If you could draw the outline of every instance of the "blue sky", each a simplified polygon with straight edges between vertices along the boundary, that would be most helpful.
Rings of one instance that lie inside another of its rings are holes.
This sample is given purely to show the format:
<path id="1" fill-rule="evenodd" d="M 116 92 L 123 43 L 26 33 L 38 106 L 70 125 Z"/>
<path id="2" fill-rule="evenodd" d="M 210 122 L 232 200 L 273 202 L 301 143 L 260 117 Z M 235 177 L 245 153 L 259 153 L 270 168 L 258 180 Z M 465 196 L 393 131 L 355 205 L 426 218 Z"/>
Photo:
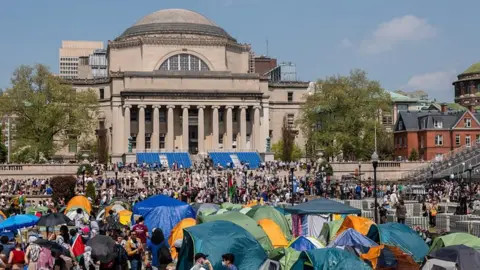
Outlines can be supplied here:
<path id="1" fill-rule="evenodd" d="M 58 51 L 62 40 L 106 40 L 113 39 L 143 16 L 160 9 L 171 8 L 185 8 L 201 13 L 218 24 L 242 43 L 250 43 L 257 54 L 265 54 L 267 38 L 269 42 L 269 55 L 283 61 L 296 62 L 299 79 L 309 81 L 335 74 L 347 74 L 352 68 L 360 68 L 367 71 L 371 79 L 378 80 L 386 90 L 403 89 L 407 90 L 424 89 L 432 96 L 442 101 L 453 101 L 453 89 L 451 83 L 457 75 L 469 67 L 473 63 L 480 60 L 478 46 L 480 39 L 477 28 L 480 8 L 480 1 L 418 0 L 387 1 L 379 0 L 360 1 L 356 0 L 340 1 L 302 0 L 295 1 L 277 0 L 179 0 L 175 1 L 161 0 L 139 0 L 135 1 L 113 0 L 94 1 L 90 0 L 75 1 L 57 0 L 19 0 L 15 1 L 3 1 L 0 10 L 0 88 L 8 87 L 13 70 L 21 64 L 43 63 L 51 67 L 53 72 L 58 72 Z"/>

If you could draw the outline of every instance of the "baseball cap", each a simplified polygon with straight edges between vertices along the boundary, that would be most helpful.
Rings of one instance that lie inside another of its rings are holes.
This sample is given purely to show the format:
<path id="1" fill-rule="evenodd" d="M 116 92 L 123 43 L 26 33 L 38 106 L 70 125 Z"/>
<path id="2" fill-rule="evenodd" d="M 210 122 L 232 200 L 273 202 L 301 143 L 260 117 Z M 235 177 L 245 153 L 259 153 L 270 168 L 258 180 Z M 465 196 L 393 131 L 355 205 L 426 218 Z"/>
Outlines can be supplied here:
<path id="1" fill-rule="evenodd" d="M 207 259 L 208 255 L 206 255 L 202 253 L 197 253 L 195 256 L 195 261 L 196 261 L 201 258 L 206 259 Z"/>

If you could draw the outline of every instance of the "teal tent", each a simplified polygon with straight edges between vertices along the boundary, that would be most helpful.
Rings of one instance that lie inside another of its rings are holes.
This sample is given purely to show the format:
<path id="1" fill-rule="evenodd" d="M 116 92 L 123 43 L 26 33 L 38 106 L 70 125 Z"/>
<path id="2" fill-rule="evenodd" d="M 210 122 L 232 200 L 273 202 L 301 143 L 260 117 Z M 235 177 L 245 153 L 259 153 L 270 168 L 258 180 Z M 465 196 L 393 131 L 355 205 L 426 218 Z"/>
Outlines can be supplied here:
<path id="1" fill-rule="evenodd" d="M 351 269 L 360 270 L 371 270 L 371 267 L 364 262 L 352 253 L 341 249 L 335 248 L 324 248 L 322 249 L 316 249 L 302 252 L 297 260 L 291 269 L 294 270 L 315 269 L 316 270 L 353 270 Z"/>
<path id="2" fill-rule="evenodd" d="M 177 265 L 177 269 L 189 269 L 193 266 L 194 260 L 194 255 L 200 252 L 206 254 L 214 269 L 225 269 L 222 265 L 222 255 L 226 253 L 232 253 L 235 257 L 235 264 L 238 269 L 259 269 L 267 258 L 267 254 L 262 247 L 249 232 L 232 222 L 219 220 L 205 223 L 184 229 L 184 238 Z"/>
<path id="3" fill-rule="evenodd" d="M 361 214 L 361 210 L 341 203 L 339 202 L 323 198 L 313 200 L 293 206 L 284 208 L 284 212 L 285 211 L 292 214 L 317 214 L 315 215 L 324 214 L 357 214 L 357 215 Z"/>
<path id="4" fill-rule="evenodd" d="M 378 225 L 379 230 L 380 234 L 380 244 L 384 244 L 398 247 L 404 252 L 412 256 L 416 262 L 423 262 L 424 258 L 429 252 L 429 247 L 421 237 L 414 230 L 407 226 L 403 224 L 397 223 L 387 223 Z"/>

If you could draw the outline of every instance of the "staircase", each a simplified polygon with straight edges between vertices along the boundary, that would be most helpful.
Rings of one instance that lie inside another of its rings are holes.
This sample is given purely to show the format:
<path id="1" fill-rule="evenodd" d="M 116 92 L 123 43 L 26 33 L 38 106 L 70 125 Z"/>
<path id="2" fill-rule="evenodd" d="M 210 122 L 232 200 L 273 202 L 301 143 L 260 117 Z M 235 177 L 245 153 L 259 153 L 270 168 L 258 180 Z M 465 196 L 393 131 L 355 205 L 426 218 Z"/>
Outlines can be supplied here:
<path id="1" fill-rule="evenodd" d="M 234 165 L 234 167 L 239 168 L 241 167 L 241 162 L 236 154 L 231 154 L 230 157 L 231 158 Z"/>
<path id="2" fill-rule="evenodd" d="M 466 177 L 469 167 L 474 168 L 480 165 L 480 140 L 478 140 L 470 145 L 465 145 L 445 154 L 438 158 L 431 160 L 429 164 L 420 166 L 409 172 L 402 175 L 402 180 L 419 182 L 428 180 L 428 179 L 432 178 L 432 170 L 434 178 L 446 178 L 453 174 L 454 176 L 463 175 Z M 477 172 L 472 171 L 472 174 Z"/>

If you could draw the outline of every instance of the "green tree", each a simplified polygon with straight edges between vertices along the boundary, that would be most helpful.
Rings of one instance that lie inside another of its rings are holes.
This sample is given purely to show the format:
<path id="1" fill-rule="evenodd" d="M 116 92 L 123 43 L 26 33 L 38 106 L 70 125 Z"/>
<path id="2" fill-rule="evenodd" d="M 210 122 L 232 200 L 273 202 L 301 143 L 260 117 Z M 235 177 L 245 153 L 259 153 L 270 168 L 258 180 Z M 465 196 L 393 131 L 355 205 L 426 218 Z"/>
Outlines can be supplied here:
<path id="1" fill-rule="evenodd" d="M 279 160 L 286 161 L 287 160 L 283 155 L 284 151 L 282 150 L 284 149 L 282 140 L 280 140 L 273 144 L 272 145 L 271 149 L 274 154 L 274 159 Z M 290 161 L 297 161 L 303 157 L 303 153 L 301 148 L 296 144 L 294 144 L 292 153 Z"/>
<path id="2" fill-rule="evenodd" d="M 364 160 L 369 159 L 374 149 L 375 128 L 378 134 L 384 134 L 384 127 L 379 124 L 379 118 L 382 111 L 391 111 L 391 102 L 390 95 L 380 87 L 379 82 L 368 79 L 366 72 L 359 70 L 352 70 L 348 76 L 332 76 L 317 82 L 314 93 L 308 96 L 302 110 L 302 116 L 299 121 L 303 133 L 307 135 L 312 132 L 311 139 L 318 148 L 322 149 L 327 159 L 338 156 L 342 153 L 344 160 Z"/>
<path id="3" fill-rule="evenodd" d="M 292 129 L 291 124 L 288 123 L 288 119 L 285 115 L 283 119 L 282 132 L 282 139 L 281 139 L 283 144 L 282 153 L 283 161 L 292 161 L 293 159 L 292 155 L 294 150 L 295 144 L 295 135 Z"/>
<path id="4" fill-rule="evenodd" d="M 89 198 L 93 201 L 97 200 L 96 199 L 96 190 L 94 185 L 92 181 L 88 182 L 86 188 L 85 193 L 87 198 Z"/>
<path id="5" fill-rule="evenodd" d="M 50 184 L 52 188 L 53 192 L 52 198 L 57 204 L 62 198 L 67 202 L 72 198 L 75 196 L 76 178 L 72 176 L 56 176 L 51 179 Z"/>
<path id="6" fill-rule="evenodd" d="M 39 162 L 42 158 L 46 160 L 52 157 L 55 152 L 68 144 L 72 137 L 77 138 L 87 134 L 93 134 L 95 126 L 98 103 L 94 90 L 75 91 L 72 86 L 63 83 L 61 79 L 53 75 L 46 66 L 40 65 L 33 66 L 20 66 L 13 74 L 10 88 L 6 89 L 0 99 L 0 114 L 15 116 L 15 130 L 12 137 L 15 141 L 14 156 L 19 162 Z"/>
<path id="7" fill-rule="evenodd" d="M 418 153 L 416 149 L 414 148 L 412 148 L 410 155 L 408 159 L 410 160 L 408 161 L 417 161 L 418 159 Z"/>

